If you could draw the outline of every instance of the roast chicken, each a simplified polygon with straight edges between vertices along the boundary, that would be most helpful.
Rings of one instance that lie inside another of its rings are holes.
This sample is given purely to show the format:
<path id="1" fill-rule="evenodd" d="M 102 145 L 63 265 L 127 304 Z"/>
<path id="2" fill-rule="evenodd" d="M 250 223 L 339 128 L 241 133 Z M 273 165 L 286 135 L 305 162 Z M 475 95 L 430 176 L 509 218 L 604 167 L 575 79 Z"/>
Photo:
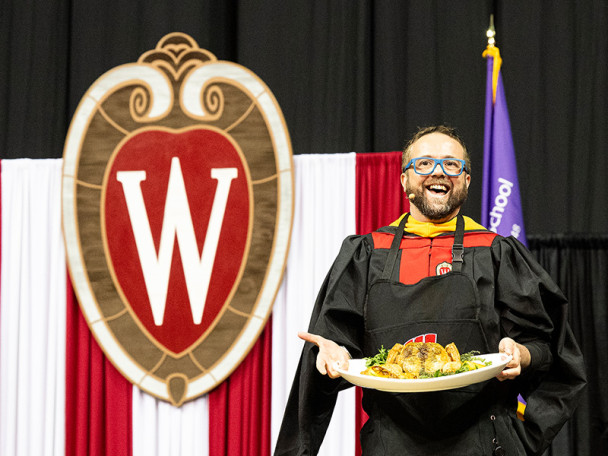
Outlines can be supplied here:
<path id="1" fill-rule="evenodd" d="M 377 364 L 366 369 L 362 374 L 388 378 L 409 379 L 416 379 L 422 376 L 430 376 L 439 371 L 445 374 L 454 372 L 461 368 L 461 361 L 459 351 L 453 342 L 444 347 L 437 343 L 423 342 L 407 343 L 405 346 L 398 343 L 394 345 L 388 353 L 385 364 Z"/>

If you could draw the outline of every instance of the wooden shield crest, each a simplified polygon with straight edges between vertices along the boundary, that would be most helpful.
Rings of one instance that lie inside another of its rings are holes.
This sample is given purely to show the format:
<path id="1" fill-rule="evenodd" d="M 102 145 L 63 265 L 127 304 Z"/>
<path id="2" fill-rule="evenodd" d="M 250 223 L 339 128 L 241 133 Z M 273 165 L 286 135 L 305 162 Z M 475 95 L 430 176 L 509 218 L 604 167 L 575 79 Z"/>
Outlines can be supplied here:
<path id="1" fill-rule="evenodd" d="M 290 140 L 281 110 L 267 86 L 249 70 L 235 63 L 219 61 L 187 35 L 175 33 L 164 36 L 155 49 L 142 55 L 137 63 L 122 65 L 107 72 L 90 87 L 75 112 L 65 144 L 63 175 L 63 227 L 70 273 L 80 306 L 92 332 L 108 357 L 127 379 L 152 395 L 179 405 L 214 388 L 238 366 L 255 342 L 265 324 L 281 280 L 289 243 L 293 211 L 293 170 Z"/>

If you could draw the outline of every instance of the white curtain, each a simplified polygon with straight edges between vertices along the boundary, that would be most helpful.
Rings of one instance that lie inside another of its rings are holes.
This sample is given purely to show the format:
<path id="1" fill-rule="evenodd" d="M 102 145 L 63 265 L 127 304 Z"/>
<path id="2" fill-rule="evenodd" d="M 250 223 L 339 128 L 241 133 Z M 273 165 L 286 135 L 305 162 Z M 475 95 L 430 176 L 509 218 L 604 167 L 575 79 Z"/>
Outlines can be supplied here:
<path id="1" fill-rule="evenodd" d="M 195 400 L 188 402 L 177 408 L 168 403 L 155 398 L 143 392 L 134 385 L 133 389 L 132 410 L 133 456 L 208 456 L 209 449 L 208 399 L 206 395 Z"/>
<path id="2" fill-rule="evenodd" d="M 2 160 L 2 216 L 0 309 L 0 454 L 26 456 L 63 455 L 65 446 L 65 347 L 66 305 L 66 267 L 60 219 L 61 211 L 61 160 L 20 160 Z"/>
<path id="3" fill-rule="evenodd" d="M 288 260 L 283 282 L 274 305 L 273 313 L 271 442 L 274 449 L 283 414 L 303 344 L 296 333 L 307 329 L 316 295 L 346 235 L 355 234 L 355 183 L 356 153 L 344 154 L 298 155 L 294 157 L 295 179 L 295 212 Z M 355 426 L 355 389 L 351 388 L 341 393 L 319 455 L 354 455 L 356 434 Z"/>
<path id="4" fill-rule="evenodd" d="M 65 417 L 66 269 L 63 239 L 61 231 L 61 182 L 62 160 L 20 160 L 2 160 L 2 218 L 0 306 L 0 455 L 39 456 L 65 454 Z M 185 404 L 179 409 L 142 392 L 134 386 L 133 395 L 133 455 L 159 456 L 190 455 L 204 456 L 208 454 L 208 409 L 206 396 Z"/>
<path id="5" fill-rule="evenodd" d="M 0 455 L 40 456 L 65 454 L 65 395 L 66 271 L 64 247 L 61 231 L 61 160 L 19 160 L 2 160 L 2 216 L 0 290 Z M 306 329 L 316 294 L 345 236 L 355 232 L 355 175 L 356 153 L 349 154 L 294 156 L 296 193 L 294 222 L 286 273 L 273 311 L 272 444 L 273 448 L 303 342 L 295 334 Z M 209 455 L 208 400 L 205 396 L 176 408 L 134 388 L 132 405 L 133 456 Z M 341 394 L 320 455 L 353 455 L 356 437 L 354 388 Z"/>

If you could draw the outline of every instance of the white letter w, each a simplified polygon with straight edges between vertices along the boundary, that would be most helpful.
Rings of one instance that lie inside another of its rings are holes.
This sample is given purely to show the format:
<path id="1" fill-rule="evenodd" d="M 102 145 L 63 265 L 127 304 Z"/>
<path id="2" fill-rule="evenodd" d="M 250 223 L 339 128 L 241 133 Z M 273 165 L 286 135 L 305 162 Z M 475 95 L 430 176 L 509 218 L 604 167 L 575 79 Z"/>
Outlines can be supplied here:
<path id="1" fill-rule="evenodd" d="M 201 323 L 206 299 L 231 183 L 238 175 L 237 168 L 211 168 L 211 177 L 218 181 L 201 256 L 199 257 L 195 233 L 179 159 L 172 157 L 158 256 L 154 245 L 148 215 L 146 210 L 140 185 L 146 178 L 146 171 L 117 171 L 117 180 L 122 183 L 128 210 L 155 324 L 160 327 L 163 323 L 171 265 L 176 235 L 182 261 L 193 320 L 196 325 Z"/>

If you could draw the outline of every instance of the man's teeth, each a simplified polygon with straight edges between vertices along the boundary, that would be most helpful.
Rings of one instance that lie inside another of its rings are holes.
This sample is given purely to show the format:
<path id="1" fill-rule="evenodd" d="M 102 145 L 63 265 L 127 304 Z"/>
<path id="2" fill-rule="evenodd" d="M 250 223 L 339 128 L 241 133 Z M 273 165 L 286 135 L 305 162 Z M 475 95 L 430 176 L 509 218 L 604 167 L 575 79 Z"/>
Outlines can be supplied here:
<path id="1" fill-rule="evenodd" d="M 430 188 L 428 189 L 436 191 L 447 192 L 448 190 L 448 188 L 446 186 L 437 184 L 434 184 L 428 187 Z"/>

